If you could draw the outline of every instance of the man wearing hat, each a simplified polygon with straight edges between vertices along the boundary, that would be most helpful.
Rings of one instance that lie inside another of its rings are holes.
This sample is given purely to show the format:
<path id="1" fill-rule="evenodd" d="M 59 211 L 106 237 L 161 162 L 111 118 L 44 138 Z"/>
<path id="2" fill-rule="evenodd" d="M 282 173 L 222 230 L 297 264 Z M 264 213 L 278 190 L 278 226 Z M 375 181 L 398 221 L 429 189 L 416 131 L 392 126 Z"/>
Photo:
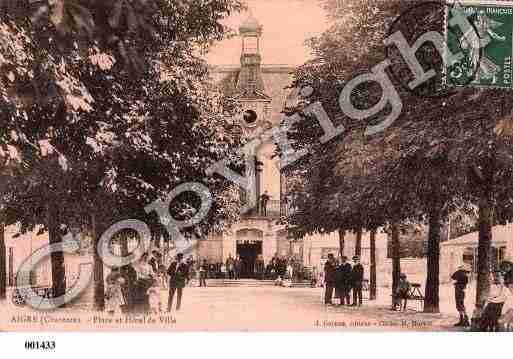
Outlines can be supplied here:
<path id="1" fill-rule="evenodd" d="M 337 269 L 336 281 L 336 285 L 338 296 L 340 299 L 340 305 L 350 305 L 350 295 L 352 278 L 352 271 L 351 264 L 346 260 L 349 259 L 345 256 L 341 256 L 341 262 Z"/>
<path id="2" fill-rule="evenodd" d="M 466 327 L 470 326 L 469 318 L 466 313 L 465 302 L 465 291 L 469 281 L 468 276 L 469 269 L 468 271 L 465 265 L 460 265 L 451 277 L 454 282 L 455 292 L 455 298 L 456 308 L 459 314 L 460 318 L 459 322 L 454 325 L 460 327 L 458 326 Z"/>
<path id="3" fill-rule="evenodd" d="M 336 270 L 336 261 L 333 254 L 329 252 L 328 259 L 324 266 L 325 276 L 325 299 L 324 297 L 325 304 L 332 304 L 333 291 L 336 284 L 335 282 Z"/>
<path id="4" fill-rule="evenodd" d="M 364 268 L 360 261 L 359 255 L 352 258 L 354 264 L 352 268 L 352 279 L 353 297 L 353 301 L 352 306 L 361 306 L 363 302 L 362 295 L 362 291 L 364 276 Z"/>
<path id="5" fill-rule="evenodd" d="M 189 272 L 187 264 L 183 260 L 183 253 L 177 253 L 176 260 L 171 263 L 168 269 L 169 281 L 169 289 L 168 310 L 170 313 L 172 305 L 175 292 L 177 293 L 177 298 L 176 311 L 180 310 L 183 290 L 189 278 L 188 279 Z"/>

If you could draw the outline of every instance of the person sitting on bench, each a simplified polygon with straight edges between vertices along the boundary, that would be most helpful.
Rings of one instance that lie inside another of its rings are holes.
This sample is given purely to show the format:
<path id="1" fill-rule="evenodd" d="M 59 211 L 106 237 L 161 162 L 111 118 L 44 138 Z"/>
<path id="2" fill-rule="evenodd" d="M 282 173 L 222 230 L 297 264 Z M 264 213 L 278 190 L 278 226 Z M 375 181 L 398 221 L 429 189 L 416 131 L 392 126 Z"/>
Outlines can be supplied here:
<path id="1" fill-rule="evenodd" d="M 400 274 L 400 279 L 394 294 L 394 301 L 393 310 L 397 310 L 397 306 L 399 305 L 399 310 L 406 311 L 408 298 L 409 298 L 409 294 L 411 290 L 411 284 L 407 279 L 407 275 L 403 273 Z"/>

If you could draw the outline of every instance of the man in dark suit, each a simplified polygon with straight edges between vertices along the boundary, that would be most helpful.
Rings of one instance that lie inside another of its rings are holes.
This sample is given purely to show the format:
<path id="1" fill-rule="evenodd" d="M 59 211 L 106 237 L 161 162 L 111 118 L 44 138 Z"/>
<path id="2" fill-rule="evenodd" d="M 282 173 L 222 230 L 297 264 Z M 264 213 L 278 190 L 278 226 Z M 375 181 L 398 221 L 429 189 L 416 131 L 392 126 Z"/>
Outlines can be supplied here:
<path id="1" fill-rule="evenodd" d="M 340 299 L 340 305 L 350 305 L 351 278 L 352 274 L 352 269 L 351 264 L 347 262 L 347 257 L 342 255 L 341 263 L 337 269 L 337 276 L 336 274 L 337 281 L 336 285 L 337 289 Z"/>
<path id="2" fill-rule="evenodd" d="M 325 276 L 325 296 L 324 300 L 325 304 L 332 304 L 333 291 L 335 286 L 336 266 L 336 262 L 334 257 L 332 253 L 328 253 L 328 259 L 324 266 Z"/>
<path id="3" fill-rule="evenodd" d="M 237 255 L 235 260 L 234 263 L 234 279 L 238 280 L 239 278 L 240 280 L 241 271 L 242 267 L 242 263 L 241 259 L 239 255 Z"/>
<path id="4" fill-rule="evenodd" d="M 176 311 L 180 310 L 182 297 L 184 288 L 189 278 L 188 277 L 189 273 L 187 264 L 183 260 L 183 254 L 180 253 L 176 255 L 176 260 L 171 263 L 169 267 L 167 272 L 169 276 L 169 291 L 168 310 L 170 313 L 172 305 L 175 292 L 177 292 L 177 298 Z"/>
<path id="5" fill-rule="evenodd" d="M 137 272 L 134 268 L 132 264 L 129 264 L 122 267 L 120 272 L 125 279 L 125 283 L 122 286 L 122 290 L 124 293 L 126 300 L 127 298 L 127 303 L 128 309 L 133 309 L 132 307 L 135 303 L 137 283 Z"/>
<path id="6" fill-rule="evenodd" d="M 148 262 L 151 266 L 153 270 L 154 273 L 158 273 L 158 270 L 161 263 L 161 256 L 159 252 L 154 250 L 153 252 L 152 250 L 152 256 Z"/>
<path id="7" fill-rule="evenodd" d="M 265 269 L 265 263 L 262 255 L 258 255 L 256 260 L 255 263 L 255 269 L 256 279 L 261 280 L 265 279 L 263 278 Z"/>
<path id="8" fill-rule="evenodd" d="M 230 279 L 234 279 L 235 275 L 234 273 L 234 269 L 235 261 L 231 254 L 230 254 L 226 261 L 226 270 L 228 273 L 229 280 Z"/>
<path id="9" fill-rule="evenodd" d="M 364 276 L 364 266 L 360 263 L 360 259 L 358 256 L 354 256 L 353 259 L 352 278 L 353 302 L 352 306 L 361 306 L 363 302 L 362 295 L 362 291 Z"/>
<path id="10" fill-rule="evenodd" d="M 200 266 L 199 271 L 200 277 L 200 281 L 199 286 L 202 287 L 207 287 L 206 278 L 207 278 L 207 274 L 209 270 L 209 266 L 206 259 L 204 259 L 202 264 Z"/>

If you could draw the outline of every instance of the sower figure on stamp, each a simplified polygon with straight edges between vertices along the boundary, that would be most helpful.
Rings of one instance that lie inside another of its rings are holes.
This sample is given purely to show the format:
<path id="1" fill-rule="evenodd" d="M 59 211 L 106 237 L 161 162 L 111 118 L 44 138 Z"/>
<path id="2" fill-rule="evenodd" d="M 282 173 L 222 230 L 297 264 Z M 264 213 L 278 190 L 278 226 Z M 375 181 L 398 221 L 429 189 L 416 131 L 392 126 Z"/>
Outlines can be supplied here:
<path id="1" fill-rule="evenodd" d="M 174 296 L 176 291 L 177 295 L 177 299 L 176 310 L 180 310 L 182 297 L 184 288 L 188 279 L 189 272 L 188 267 L 183 261 L 183 254 L 180 253 L 176 255 L 176 260 L 172 262 L 168 269 L 169 281 L 169 289 L 168 312 L 172 311 L 171 310 Z"/>
<path id="2" fill-rule="evenodd" d="M 465 302 L 465 291 L 469 281 L 468 276 L 468 272 L 463 264 L 458 267 L 457 271 L 450 277 L 454 281 L 455 297 L 456 310 L 458 311 L 460 318 L 459 322 L 454 325 L 457 326 L 467 327 L 470 326 L 469 318 L 466 313 Z"/>
<path id="3" fill-rule="evenodd" d="M 333 291 L 335 286 L 336 266 L 336 262 L 334 257 L 332 253 L 329 253 L 327 262 L 326 262 L 324 267 L 325 275 L 325 296 L 324 300 L 325 304 L 332 304 Z"/>
<path id="4" fill-rule="evenodd" d="M 354 256 L 353 259 L 354 264 L 352 270 L 352 278 L 353 298 L 353 302 L 352 306 L 361 306 L 363 302 L 362 294 L 362 290 L 364 277 L 364 266 L 360 263 L 360 259 L 358 256 Z"/>

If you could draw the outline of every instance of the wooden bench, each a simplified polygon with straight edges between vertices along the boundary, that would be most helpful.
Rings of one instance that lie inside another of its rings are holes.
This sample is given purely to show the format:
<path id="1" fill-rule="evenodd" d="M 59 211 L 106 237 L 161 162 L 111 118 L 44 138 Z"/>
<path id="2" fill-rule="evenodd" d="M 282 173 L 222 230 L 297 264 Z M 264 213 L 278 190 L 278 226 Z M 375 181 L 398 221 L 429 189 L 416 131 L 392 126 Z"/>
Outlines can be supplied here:
<path id="1" fill-rule="evenodd" d="M 421 290 L 421 284 L 417 283 L 411 283 L 411 287 L 408 293 L 408 300 L 419 301 L 421 306 L 421 310 L 423 311 L 424 307 L 424 300 L 425 298 Z M 391 296 L 393 299 L 395 303 L 396 299 L 399 306 L 399 299 L 395 298 L 395 297 L 394 293 Z"/>
<path id="2" fill-rule="evenodd" d="M 411 286 L 410 290 L 408 294 L 408 300 L 420 301 L 421 306 L 423 312 L 424 304 L 424 300 L 425 298 L 421 290 L 421 284 L 417 283 L 412 283 Z"/>
<path id="3" fill-rule="evenodd" d="M 12 303 L 16 306 L 25 306 L 26 304 L 27 299 L 20 289 L 16 288 L 14 288 L 12 295 Z M 49 287 L 33 287 L 33 290 L 37 295 L 43 299 L 50 299 L 54 297 L 53 290 L 53 288 Z"/>

